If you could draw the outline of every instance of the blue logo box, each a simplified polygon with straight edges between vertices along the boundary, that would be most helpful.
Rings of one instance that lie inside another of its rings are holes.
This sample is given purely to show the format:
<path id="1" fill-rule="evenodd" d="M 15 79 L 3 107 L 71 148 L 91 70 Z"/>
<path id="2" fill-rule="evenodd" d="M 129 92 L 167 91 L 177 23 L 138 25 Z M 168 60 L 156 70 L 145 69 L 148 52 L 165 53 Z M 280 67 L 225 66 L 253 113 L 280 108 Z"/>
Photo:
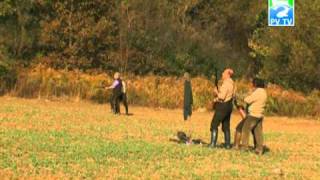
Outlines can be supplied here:
<path id="1" fill-rule="evenodd" d="M 268 22 L 269 26 L 294 26 L 294 0 L 267 0 L 269 1 L 268 5 L 269 13 Z"/>

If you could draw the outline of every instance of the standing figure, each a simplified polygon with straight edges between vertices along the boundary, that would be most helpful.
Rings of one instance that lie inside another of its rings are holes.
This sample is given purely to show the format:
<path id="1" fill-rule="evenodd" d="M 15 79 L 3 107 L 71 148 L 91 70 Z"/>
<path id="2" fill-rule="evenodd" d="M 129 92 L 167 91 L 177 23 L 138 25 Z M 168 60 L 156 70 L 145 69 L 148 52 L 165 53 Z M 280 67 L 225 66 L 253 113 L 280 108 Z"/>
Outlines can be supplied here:
<path id="1" fill-rule="evenodd" d="M 191 118 L 192 113 L 193 97 L 192 90 L 191 81 L 189 73 L 185 72 L 187 73 L 184 73 L 184 80 L 185 78 L 184 87 L 184 102 L 183 113 L 184 119 L 185 121 Z"/>
<path id="2" fill-rule="evenodd" d="M 248 104 L 248 114 L 243 122 L 238 125 L 237 130 L 238 131 L 242 131 L 241 136 L 242 147 L 245 151 L 246 150 L 248 149 L 249 137 L 250 133 L 252 132 L 254 136 L 255 152 L 259 155 L 263 155 L 263 130 L 262 125 L 264 116 L 264 112 L 266 104 L 267 98 L 267 94 L 265 88 L 265 84 L 263 80 L 256 78 L 252 81 L 253 92 L 247 97 L 243 100 Z"/>
<path id="3" fill-rule="evenodd" d="M 183 114 L 185 125 L 185 129 L 188 131 L 189 137 L 186 138 L 186 144 L 188 145 L 192 144 L 192 133 L 190 121 L 192 113 L 193 98 L 192 91 L 191 81 L 189 73 L 185 72 L 187 73 L 184 73 L 184 80 L 185 78 L 184 85 L 184 99 Z"/>
<path id="4" fill-rule="evenodd" d="M 242 131 L 243 125 L 246 119 L 248 112 L 248 108 L 245 109 L 244 106 L 238 106 L 237 104 L 237 109 L 242 119 L 238 124 L 236 127 L 236 128 L 234 136 L 234 141 L 233 148 L 236 150 L 238 150 L 240 147 Z M 256 143 L 255 134 L 254 130 L 250 131 L 252 132 L 253 138 L 254 148 L 256 148 Z"/>
<path id="5" fill-rule="evenodd" d="M 235 93 L 235 86 L 234 82 L 231 77 L 234 73 L 232 69 L 225 69 L 223 73 L 222 74 L 222 81 L 223 81 L 222 85 L 219 89 L 215 89 L 214 92 L 217 96 L 215 100 L 215 113 L 212 120 L 211 125 L 210 132 L 211 130 L 211 141 L 209 145 L 209 147 L 214 148 L 217 146 L 216 145 L 218 137 L 218 127 L 222 122 L 222 131 L 224 132 L 224 136 L 225 142 L 224 146 L 227 150 L 231 148 L 230 139 L 230 120 L 233 107 L 233 97 Z"/>
<path id="6" fill-rule="evenodd" d="M 114 114 L 120 114 L 120 102 L 122 94 L 122 82 L 120 78 L 120 73 L 118 72 L 117 71 L 114 75 L 114 81 L 112 85 L 108 87 L 105 88 L 108 89 L 112 89 L 112 95 L 110 103 L 111 103 L 111 108 Z"/>

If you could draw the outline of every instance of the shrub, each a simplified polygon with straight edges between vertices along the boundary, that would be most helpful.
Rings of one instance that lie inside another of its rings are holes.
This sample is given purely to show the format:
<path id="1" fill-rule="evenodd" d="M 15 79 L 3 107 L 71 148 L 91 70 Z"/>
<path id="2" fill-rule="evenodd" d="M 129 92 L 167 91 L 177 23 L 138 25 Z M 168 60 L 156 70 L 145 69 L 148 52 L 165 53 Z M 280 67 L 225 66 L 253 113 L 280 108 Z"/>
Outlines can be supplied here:
<path id="1" fill-rule="evenodd" d="M 110 91 L 102 88 L 112 83 L 112 77 L 107 74 L 92 75 L 83 73 L 78 71 L 69 71 L 48 69 L 40 65 L 28 71 L 21 71 L 18 77 L 17 86 L 13 94 L 20 97 L 35 98 L 72 98 L 77 101 L 81 100 L 87 100 L 99 103 L 107 103 L 110 98 Z M 176 108 L 181 108 L 183 105 L 183 87 L 184 79 L 176 77 L 162 77 L 150 75 L 148 76 L 140 76 L 126 75 L 123 79 L 127 82 L 128 100 L 130 104 L 153 107 Z M 319 116 L 320 110 L 320 95 L 319 91 L 314 91 L 308 97 L 302 94 L 291 90 L 286 90 L 278 86 L 272 84 L 267 87 L 268 97 L 266 113 L 270 115 L 297 116 Z M 194 109 L 203 108 L 211 109 L 211 102 L 213 99 L 213 90 L 214 86 L 212 82 L 203 77 L 197 77 L 192 79 L 192 83 L 194 99 Z M 238 101 L 243 103 L 243 99 L 249 93 L 249 83 L 244 80 L 240 80 L 236 82 L 237 84 L 237 93 Z"/>
<path id="2" fill-rule="evenodd" d="M 17 74 L 15 70 L 9 65 L 6 63 L 2 61 L 0 61 L 0 95 L 7 93 L 13 89 L 16 83 L 17 78 Z"/>

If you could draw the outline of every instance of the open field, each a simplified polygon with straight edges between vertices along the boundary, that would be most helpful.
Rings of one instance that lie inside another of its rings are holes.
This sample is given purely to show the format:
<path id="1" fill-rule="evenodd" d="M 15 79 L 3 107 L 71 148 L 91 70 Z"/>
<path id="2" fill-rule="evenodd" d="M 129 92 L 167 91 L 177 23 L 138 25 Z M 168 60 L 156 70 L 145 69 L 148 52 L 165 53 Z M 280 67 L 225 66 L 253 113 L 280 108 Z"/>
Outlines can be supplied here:
<path id="1" fill-rule="evenodd" d="M 100 105 L 83 102 L 68 102 L 20 99 L 7 97 L 1 97 L 0 102 L 0 177 L 5 179 L 18 178 L 35 179 L 49 178 L 53 179 L 68 178 L 137 179 L 270 179 L 278 178 L 297 179 L 316 179 L 320 177 L 320 122 L 312 119 L 291 119 L 283 117 L 267 117 L 264 122 L 265 142 L 271 151 L 262 156 L 257 156 L 253 153 L 219 149 L 212 150 L 200 145 L 194 145 L 188 146 L 169 141 L 176 136 L 177 131 L 188 131 L 187 127 L 192 127 L 192 137 L 207 142 L 209 141 L 209 129 L 212 113 L 202 112 L 195 112 L 189 125 L 183 122 L 181 110 L 154 109 L 139 107 L 134 107 L 130 109 L 134 116 L 115 116 L 110 114 L 109 105 Z M 239 120 L 239 116 L 235 113 L 232 119 L 232 131 Z M 220 130 L 219 142 L 222 142 L 223 137 Z"/>

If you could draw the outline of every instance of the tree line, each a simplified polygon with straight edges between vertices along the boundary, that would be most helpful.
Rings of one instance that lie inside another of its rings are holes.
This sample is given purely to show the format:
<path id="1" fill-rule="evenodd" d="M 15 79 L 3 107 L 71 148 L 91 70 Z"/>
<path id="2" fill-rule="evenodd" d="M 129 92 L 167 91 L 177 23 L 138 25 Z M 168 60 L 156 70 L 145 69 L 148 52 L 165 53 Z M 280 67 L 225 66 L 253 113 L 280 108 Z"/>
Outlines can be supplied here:
<path id="1" fill-rule="evenodd" d="M 269 82 L 279 84 L 285 87 L 305 92 L 320 88 L 319 74 L 320 64 L 320 1 L 315 0 L 297 1 L 295 16 L 296 26 L 277 28 L 267 26 L 268 11 L 267 2 L 243 0 L 67 0 L 1 0 L 0 5 L 0 75 L 5 73 L 9 68 L 23 67 L 27 68 L 40 63 L 56 69 L 79 70 L 86 72 L 99 71 L 113 72 L 118 71 L 142 75 L 148 74 L 165 75 L 179 75 L 186 70 L 195 75 L 203 75 L 209 78 L 217 71 L 221 72 L 224 67 L 231 67 L 235 69 L 237 77 L 261 76 Z"/>

